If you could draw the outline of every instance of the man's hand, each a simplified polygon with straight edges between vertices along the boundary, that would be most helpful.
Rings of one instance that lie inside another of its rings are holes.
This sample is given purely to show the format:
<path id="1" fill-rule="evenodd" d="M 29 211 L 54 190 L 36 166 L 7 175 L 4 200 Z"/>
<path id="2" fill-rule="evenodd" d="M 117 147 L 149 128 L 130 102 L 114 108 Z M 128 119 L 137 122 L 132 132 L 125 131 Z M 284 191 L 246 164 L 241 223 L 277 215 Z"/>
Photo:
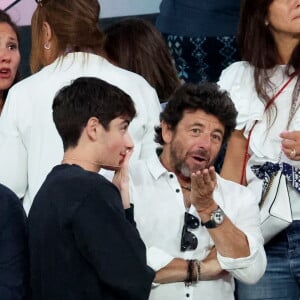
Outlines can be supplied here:
<path id="1" fill-rule="evenodd" d="M 191 178 L 191 203 L 194 205 L 198 212 L 202 212 L 211 209 L 212 210 L 216 209 L 216 205 L 213 199 L 213 193 L 215 188 L 217 184 L 217 179 L 215 170 L 213 166 L 208 169 L 204 169 L 203 171 L 199 171 L 192 173 Z"/>

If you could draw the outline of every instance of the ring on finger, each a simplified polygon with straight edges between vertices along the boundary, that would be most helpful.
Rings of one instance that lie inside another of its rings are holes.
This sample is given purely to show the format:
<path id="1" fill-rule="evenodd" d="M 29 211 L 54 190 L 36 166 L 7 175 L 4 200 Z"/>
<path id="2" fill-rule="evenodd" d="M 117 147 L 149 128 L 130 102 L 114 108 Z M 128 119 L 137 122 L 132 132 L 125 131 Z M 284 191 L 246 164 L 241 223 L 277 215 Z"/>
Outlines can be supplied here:
<path id="1" fill-rule="evenodd" d="M 295 148 L 293 148 L 290 152 L 289 156 L 290 156 L 291 159 L 294 159 L 295 158 L 297 154 Z"/>

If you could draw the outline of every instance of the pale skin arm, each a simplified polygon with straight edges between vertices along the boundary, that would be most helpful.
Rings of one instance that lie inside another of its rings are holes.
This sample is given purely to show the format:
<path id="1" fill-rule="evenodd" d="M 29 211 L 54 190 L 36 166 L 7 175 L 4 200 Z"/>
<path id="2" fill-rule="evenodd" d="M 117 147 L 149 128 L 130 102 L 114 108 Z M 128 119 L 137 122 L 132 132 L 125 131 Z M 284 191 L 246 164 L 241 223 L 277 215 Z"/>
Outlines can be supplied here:
<path id="1" fill-rule="evenodd" d="M 129 174 L 128 170 L 129 164 L 129 160 L 133 152 L 133 149 L 127 150 L 127 151 L 123 162 L 119 169 L 116 171 L 112 181 L 118 188 L 120 192 L 124 209 L 126 209 L 130 208 L 129 184 Z"/>
<path id="2" fill-rule="evenodd" d="M 235 226 L 228 217 L 225 216 L 224 222 L 216 228 L 208 229 L 209 233 L 215 244 L 216 249 L 222 256 L 236 259 L 237 258 L 246 257 L 250 255 L 250 251 L 248 241 L 246 235 Z M 205 169 L 192 174 L 191 181 L 191 202 L 195 207 L 198 213 L 201 218 L 202 222 L 206 222 L 210 220 L 210 215 L 212 211 L 216 210 L 218 206 L 213 197 L 213 192 L 217 183 L 216 175 L 214 167 L 210 167 L 209 169 Z"/>
<path id="3" fill-rule="evenodd" d="M 240 183 L 242 177 L 243 165 L 246 148 L 247 141 L 243 134 L 243 130 L 235 130 L 231 136 L 228 142 L 223 166 L 221 172 L 221 176 L 226 179 L 239 183 Z M 246 185 L 246 181 L 244 180 L 243 184 Z"/>
<path id="4" fill-rule="evenodd" d="M 155 277 L 154 282 L 162 284 L 164 283 L 181 282 L 185 281 L 187 277 L 187 271 L 188 263 L 186 260 L 179 258 L 174 258 L 168 265 L 156 272 L 156 276 Z M 223 275 L 228 273 L 222 269 L 217 259 L 217 253 L 215 247 L 214 247 L 203 261 L 201 261 L 201 271 L 200 280 L 214 280 L 219 278 Z"/>

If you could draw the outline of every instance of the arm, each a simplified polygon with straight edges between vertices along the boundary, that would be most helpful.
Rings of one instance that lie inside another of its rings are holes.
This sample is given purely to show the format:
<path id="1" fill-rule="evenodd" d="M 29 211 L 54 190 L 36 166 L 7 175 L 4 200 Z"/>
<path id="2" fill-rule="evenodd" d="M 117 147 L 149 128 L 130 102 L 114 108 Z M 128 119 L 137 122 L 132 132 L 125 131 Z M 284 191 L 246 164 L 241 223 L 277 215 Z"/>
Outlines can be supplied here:
<path id="1" fill-rule="evenodd" d="M 180 258 L 174 258 L 168 265 L 161 269 L 157 271 L 155 277 L 154 282 L 164 284 L 162 283 L 183 282 L 187 279 L 188 273 L 188 261 Z M 222 277 L 222 275 L 228 273 L 222 269 L 218 261 L 217 257 L 217 253 L 215 247 L 214 247 L 203 261 L 200 262 L 200 280 L 214 280 Z M 196 281 L 196 272 L 197 271 L 193 270 L 194 278 Z"/>
<path id="2" fill-rule="evenodd" d="M 162 268 L 156 272 L 156 275 L 154 281 L 155 283 L 159 283 L 164 284 L 162 283 L 182 282 L 187 278 L 187 272 L 188 264 L 187 260 L 186 260 L 179 258 L 174 258 L 168 265 Z"/>
<path id="3" fill-rule="evenodd" d="M 192 174 L 191 181 L 191 202 L 195 207 L 201 219 L 204 223 L 210 220 L 210 214 L 219 207 L 213 198 L 213 192 L 217 184 L 216 174 L 213 166 L 208 169 L 205 169 Z M 234 258 L 247 257 L 250 253 L 248 242 L 246 235 L 233 224 L 229 218 L 225 216 L 223 223 L 216 228 L 208 229 L 209 233 L 215 244 L 217 250 L 222 256 Z"/>
<path id="4" fill-rule="evenodd" d="M 89 196 L 87 200 L 78 210 L 73 219 L 73 228 L 75 239 L 79 250 L 95 269 L 101 282 L 111 288 L 120 298 L 124 299 L 137 300 L 148 299 L 148 297 L 154 276 L 154 272 L 146 265 L 146 249 L 137 231 L 126 219 L 120 204 L 121 200 L 118 192 L 112 185 L 108 184 L 97 187 Z"/>
<path id="5" fill-rule="evenodd" d="M 221 172 L 221 176 L 226 179 L 239 183 L 242 177 L 243 166 L 246 147 L 247 141 L 243 134 L 243 130 L 235 130 L 230 138 L 228 142 L 223 166 Z M 247 184 L 244 181 L 243 184 Z"/>
<path id="6" fill-rule="evenodd" d="M 1 206 L 0 211 L 0 285 L 0 291 L 1 299 L 25 299 L 27 290 L 28 269 L 27 248 L 27 236 L 26 217 L 20 200 L 16 196 L 11 193 L 3 192 L 0 185 L 0 202 Z"/>
<path id="7" fill-rule="evenodd" d="M 236 212 L 237 214 L 234 219 L 236 225 L 247 237 L 250 253 L 249 257 L 243 257 L 236 259 L 229 257 L 222 256 L 218 252 L 218 260 L 222 268 L 230 272 L 234 277 L 243 282 L 248 284 L 252 284 L 258 281 L 264 273 L 266 266 L 266 257 L 264 249 L 264 240 L 260 228 L 260 218 L 258 204 L 259 195 L 255 195 L 249 191 L 250 190 L 241 186 L 239 188 L 234 194 L 239 197 L 235 204 L 240 208 Z M 231 193 L 232 189 L 229 185 L 224 195 Z"/>
<path id="8" fill-rule="evenodd" d="M 22 140 L 17 121 L 18 115 L 17 108 L 17 104 L 14 97 L 17 97 L 11 94 L 11 89 L 0 117 L 0 182 L 8 187 L 16 193 L 20 199 L 24 196 L 27 186 L 27 152 Z M 28 113 L 24 110 L 22 114 L 26 115 Z"/>
<path id="9" fill-rule="evenodd" d="M 216 246 L 218 260 L 222 268 L 230 272 L 233 276 L 246 283 L 254 283 L 263 275 L 266 265 L 266 259 L 263 244 L 263 239 L 260 228 L 260 221 L 258 203 L 256 198 L 247 188 L 237 185 L 229 184 L 224 195 L 234 195 L 240 198 L 236 204 L 237 206 L 235 222 L 239 226 L 235 225 L 226 215 L 223 223 L 215 228 L 207 229 Z M 197 210 L 202 222 L 207 222 L 210 218 L 210 213 L 216 209 L 217 205 L 213 199 L 211 191 L 215 188 L 216 184 L 214 168 L 212 166 L 210 169 L 192 174 L 192 190 L 191 199 L 193 204 Z"/>

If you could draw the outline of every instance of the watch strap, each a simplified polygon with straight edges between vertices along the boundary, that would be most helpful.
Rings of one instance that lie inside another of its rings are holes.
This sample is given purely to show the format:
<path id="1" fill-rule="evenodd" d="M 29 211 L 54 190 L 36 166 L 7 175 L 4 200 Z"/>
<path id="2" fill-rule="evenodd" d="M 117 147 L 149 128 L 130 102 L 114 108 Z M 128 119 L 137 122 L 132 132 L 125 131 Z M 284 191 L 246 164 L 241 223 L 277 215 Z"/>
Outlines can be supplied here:
<path id="1" fill-rule="evenodd" d="M 201 222 L 201 225 L 204 226 L 209 229 L 214 228 L 218 227 L 217 226 L 217 225 L 214 221 L 210 220 L 206 222 Z"/>
<path id="2" fill-rule="evenodd" d="M 209 221 L 205 222 L 201 222 L 201 225 L 204 226 L 209 229 L 218 227 L 220 225 L 223 223 L 224 215 L 224 213 L 222 209 L 218 206 L 216 210 L 212 212 L 211 213 L 211 219 Z M 215 214 L 221 214 L 221 219 L 219 223 L 215 218 Z"/>

